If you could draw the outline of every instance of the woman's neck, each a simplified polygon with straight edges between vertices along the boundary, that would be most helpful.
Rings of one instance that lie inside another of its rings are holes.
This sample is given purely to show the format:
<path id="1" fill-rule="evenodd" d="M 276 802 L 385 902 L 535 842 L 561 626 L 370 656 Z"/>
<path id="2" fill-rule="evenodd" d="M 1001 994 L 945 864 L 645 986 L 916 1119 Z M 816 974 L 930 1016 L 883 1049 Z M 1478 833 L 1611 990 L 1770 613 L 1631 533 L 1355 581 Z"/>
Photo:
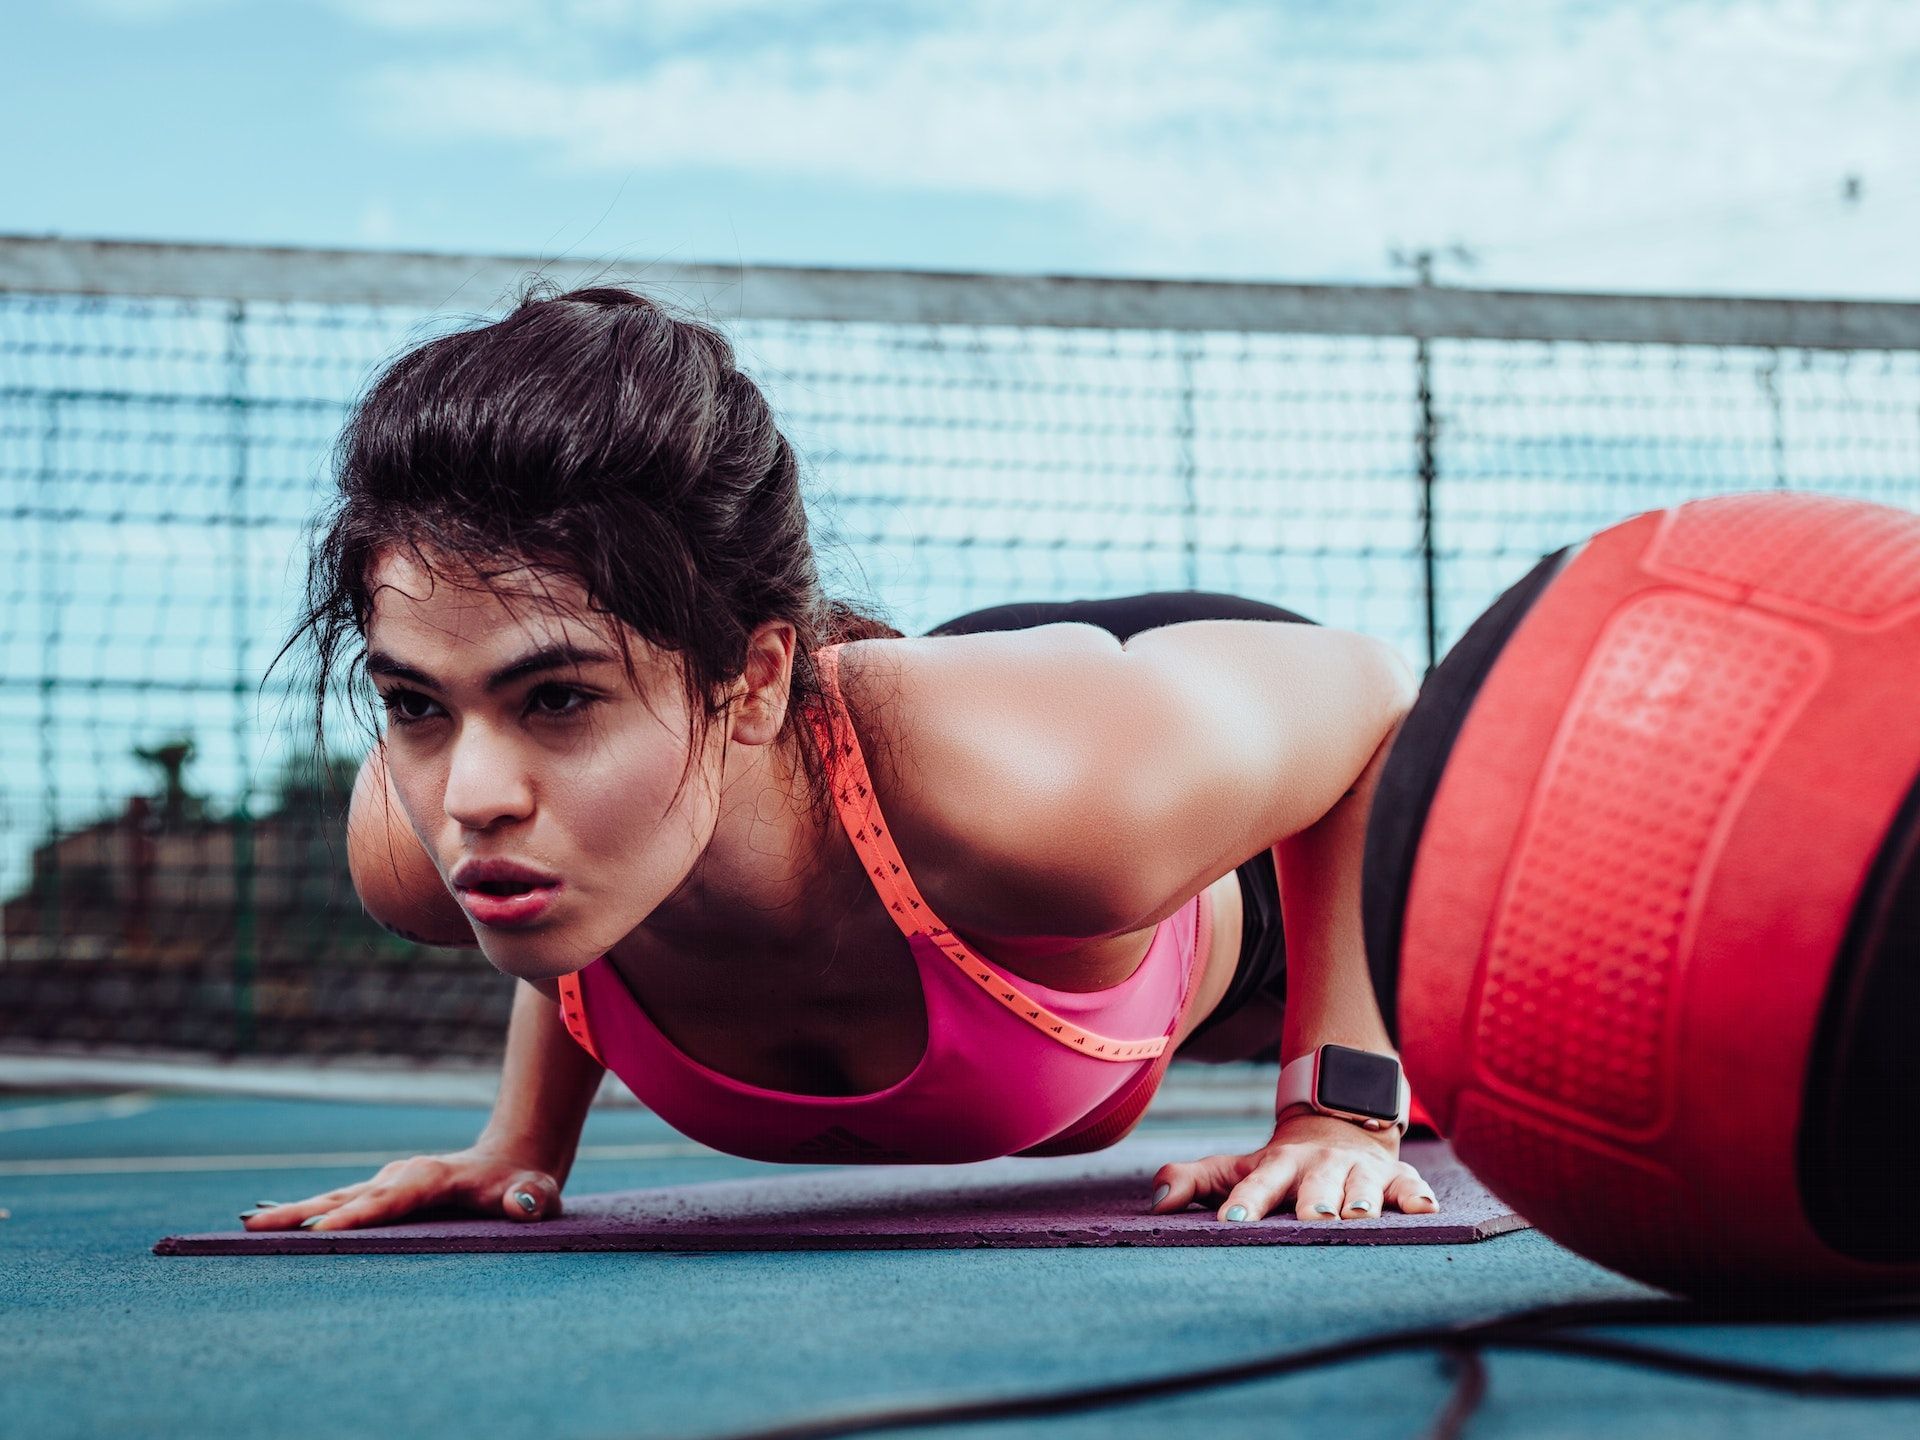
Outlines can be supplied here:
<path id="1" fill-rule="evenodd" d="M 751 957 L 803 951 L 866 889 L 866 875 L 830 807 L 824 812 L 813 804 L 810 777 L 801 765 L 798 747 L 810 738 L 799 729 L 774 745 L 746 746 L 727 740 L 717 816 L 711 839 L 680 886 L 638 927 L 647 937 L 684 953 L 727 953 L 751 964 Z"/>

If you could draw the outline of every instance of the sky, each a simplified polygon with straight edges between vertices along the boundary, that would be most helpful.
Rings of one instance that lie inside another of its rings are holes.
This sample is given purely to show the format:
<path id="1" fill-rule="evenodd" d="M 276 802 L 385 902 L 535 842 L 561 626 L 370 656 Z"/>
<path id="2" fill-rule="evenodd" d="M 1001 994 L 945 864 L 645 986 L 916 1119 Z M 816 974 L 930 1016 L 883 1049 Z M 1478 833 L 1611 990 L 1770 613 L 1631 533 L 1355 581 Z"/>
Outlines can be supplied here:
<path id="1" fill-rule="evenodd" d="M 1877 0 L 1458 0 L 1445 4 L 1307 0 L 891 0 L 11 0 L 0 72 L 0 233 L 673 261 L 1389 283 L 1406 275 L 1393 253 L 1433 248 L 1441 280 L 1483 287 L 1920 298 L 1920 6 Z"/>

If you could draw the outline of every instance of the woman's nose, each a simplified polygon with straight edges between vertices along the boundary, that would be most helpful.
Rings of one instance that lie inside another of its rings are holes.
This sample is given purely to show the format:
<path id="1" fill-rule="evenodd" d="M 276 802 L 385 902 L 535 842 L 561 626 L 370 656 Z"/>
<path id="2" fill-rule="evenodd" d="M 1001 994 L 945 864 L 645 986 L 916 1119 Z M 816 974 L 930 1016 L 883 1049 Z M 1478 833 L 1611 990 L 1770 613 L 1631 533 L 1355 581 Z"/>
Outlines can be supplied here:
<path id="1" fill-rule="evenodd" d="M 467 829 L 485 830 L 504 819 L 524 818 L 530 809 L 532 788 L 522 766 L 516 761 L 511 746 L 503 740 L 491 740 L 484 731 L 469 731 L 456 742 L 448 771 L 444 808 L 446 815 Z"/>

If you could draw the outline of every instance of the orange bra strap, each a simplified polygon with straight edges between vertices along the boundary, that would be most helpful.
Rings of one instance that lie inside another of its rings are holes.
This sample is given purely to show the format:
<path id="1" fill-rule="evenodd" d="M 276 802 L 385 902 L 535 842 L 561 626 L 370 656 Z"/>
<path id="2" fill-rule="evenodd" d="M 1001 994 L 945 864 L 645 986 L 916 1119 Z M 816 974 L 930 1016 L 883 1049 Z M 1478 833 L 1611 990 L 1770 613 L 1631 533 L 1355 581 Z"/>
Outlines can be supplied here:
<path id="1" fill-rule="evenodd" d="M 828 714 L 813 713 L 814 727 L 825 757 L 840 818 L 876 889 L 898 928 L 909 937 L 925 935 L 964 973 L 1005 1008 L 1064 1045 L 1104 1060 L 1125 1062 L 1159 1056 L 1170 1043 L 1170 1035 L 1127 1041 L 1085 1030 L 1026 995 L 1016 983 L 973 954 L 934 913 L 912 881 L 881 815 L 863 754 L 846 713 L 838 685 L 836 647 L 825 647 L 815 654 Z"/>
<path id="2" fill-rule="evenodd" d="M 596 1061 L 605 1066 L 606 1062 L 593 1042 L 587 1020 L 585 1003 L 577 972 L 561 976 L 558 980 L 560 1012 L 567 1029 L 575 1041 Z"/>

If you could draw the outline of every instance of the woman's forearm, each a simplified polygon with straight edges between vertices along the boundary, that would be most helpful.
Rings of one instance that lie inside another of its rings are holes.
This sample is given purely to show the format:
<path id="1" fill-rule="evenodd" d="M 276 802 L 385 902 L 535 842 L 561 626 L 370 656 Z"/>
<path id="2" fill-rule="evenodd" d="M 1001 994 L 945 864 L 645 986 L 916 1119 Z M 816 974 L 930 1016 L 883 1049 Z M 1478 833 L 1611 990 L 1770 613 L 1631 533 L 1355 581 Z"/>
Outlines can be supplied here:
<path id="1" fill-rule="evenodd" d="M 517 983 L 508 1029 L 500 1084 L 493 1111 L 481 1137 L 483 1142 L 499 1143 L 533 1159 L 563 1186 L 570 1170 L 589 1108 L 605 1074 L 604 1067 L 587 1054 L 565 1029 L 557 1003 L 523 980 Z"/>
<path id="2" fill-rule="evenodd" d="M 1377 784 L 1398 727 L 1396 722 L 1348 793 L 1315 824 L 1280 842 L 1274 847 L 1287 956 L 1287 986 L 1280 1055 L 1284 1064 L 1327 1042 L 1394 1054 L 1370 981 L 1362 925 L 1361 875 L 1366 826 Z"/>

